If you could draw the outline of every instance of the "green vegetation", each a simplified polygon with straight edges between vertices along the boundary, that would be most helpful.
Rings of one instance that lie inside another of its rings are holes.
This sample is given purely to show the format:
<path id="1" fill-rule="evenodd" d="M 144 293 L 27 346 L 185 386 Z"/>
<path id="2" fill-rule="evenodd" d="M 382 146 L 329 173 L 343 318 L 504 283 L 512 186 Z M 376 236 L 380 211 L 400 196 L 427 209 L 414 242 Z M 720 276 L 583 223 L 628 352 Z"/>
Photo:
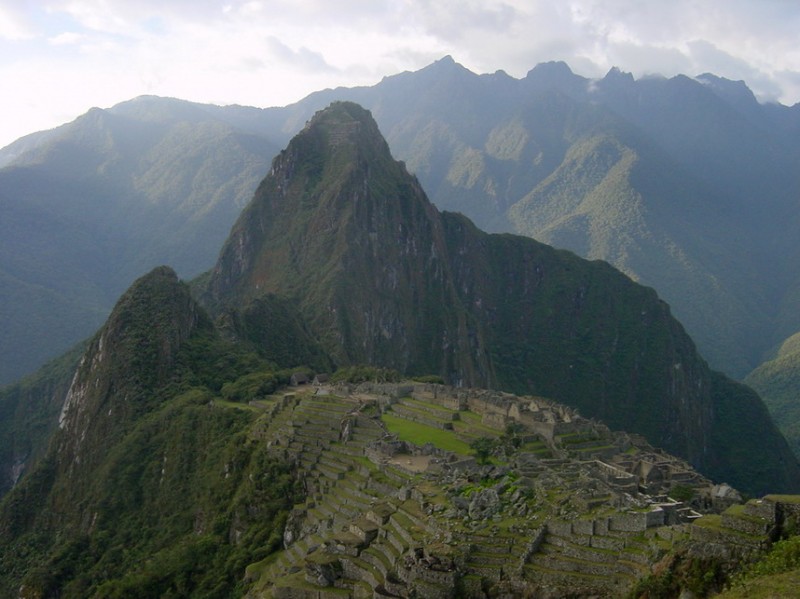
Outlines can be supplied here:
<path id="1" fill-rule="evenodd" d="M 753 495 L 761 495 L 776 491 L 776 477 L 781 477 L 780 471 L 785 463 L 795 463 L 796 459 L 785 440 L 780 436 L 765 407 L 756 393 L 748 387 L 730 380 L 718 373 L 712 373 L 712 396 L 716 412 L 716 420 L 721 426 L 713 431 L 712 438 L 715 443 L 726 446 L 728 450 L 720 455 L 719 465 L 712 473 L 720 480 L 730 480 L 744 476 L 748 477 L 750 483 L 740 489 Z M 778 486 L 786 492 L 796 492 L 797 482 L 786 481 Z M 776 441 L 768 451 L 760 441 L 767 434 Z"/>
<path id="2" fill-rule="evenodd" d="M 200 407 L 190 400 L 178 398 L 140 423 L 107 457 L 103 473 L 90 485 L 89 496 L 94 498 L 96 521 L 92 531 L 64 544 L 39 547 L 34 534 L 21 537 L 6 550 L 26 548 L 24 586 L 48 594 L 57 590 L 65 597 L 195 596 L 200 597 L 230 597 L 242 594 L 241 577 L 246 565 L 280 547 L 283 520 L 295 494 L 294 479 L 287 466 L 273 460 L 262 446 L 247 443 L 245 432 L 251 419 L 245 412 Z M 37 564 L 37 558 L 43 550 L 50 557 Z M 239 540 L 231 542 L 234 533 Z"/>
<path id="3" fill-rule="evenodd" d="M 86 344 L 81 343 L 61 357 L 49 362 L 34 374 L 13 385 L 0 389 L 0 472 L 9 473 L 20 460 L 25 460 L 27 472 L 44 455 L 51 435 L 56 428 L 63 401 Z M 0 498 L 8 491 L 13 481 L 7 476 L 1 476 L 0 481 Z"/>
<path id="4" fill-rule="evenodd" d="M 262 399 L 268 395 L 272 394 L 278 387 L 288 384 L 289 378 L 287 371 L 277 373 L 275 372 L 253 372 L 243 375 L 235 381 L 226 383 L 222 386 L 221 391 L 222 397 L 229 401 L 240 402 L 247 402 Z"/>
<path id="5" fill-rule="evenodd" d="M 760 577 L 756 577 L 749 580 L 745 584 L 737 585 L 714 596 L 717 599 L 767 599 L 786 598 L 796 596 L 797 590 L 800 586 L 800 568 L 791 571 Z"/>
<path id="6" fill-rule="evenodd" d="M 762 364 L 747 376 L 745 382 L 756 390 L 764 400 L 775 423 L 787 439 L 795 455 L 800 456 L 800 403 L 797 398 L 800 394 L 800 332 L 785 340 L 774 358 Z"/>
<path id="7" fill-rule="evenodd" d="M 238 597 L 244 592 L 242 578 L 246 565 L 263 558 L 280 547 L 286 514 L 296 501 L 298 489 L 291 466 L 274 457 L 266 445 L 253 440 L 251 431 L 262 411 L 258 409 L 231 409 L 223 397 L 241 401 L 275 386 L 286 374 L 270 368 L 261 358 L 220 339 L 170 270 L 160 268 L 141 279 L 121 298 L 106 326 L 90 344 L 86 358 L 75 380 L 79 388 L 87 378 L 92 383 L 81 396 L 82 409 L 114 416 L 106 421 L 101 415 L 86 423 L 73 413 L 38 466 L 0 503 L 0 595 L 11 596 L 22 584 L 29 596 L 94 597 L 188 596 L 209 598 Z"/>
<path id="8" fill-rule="evenodd" d="M 690 556 L 684 552 L 678 551 L 670 556 L 669 560 L 659 574 L 653 574 L 639 580 L 628 595 L 629 599 L 637 599 L 644 597 L 651 599 L 672 599 L 679 596 L 683 590 L 688 590 L 696 597 L 700 598 L 710 596 L 721 590 L 726 580 L 724 562 L 716 558 L 699 558 Z"/>
<path id="9" fill-rule="evenodd" d="M 694 497 L 695 493 L 691 486 L 684 485 L 678 484 L 673 486 L 670 492 L 670 496 L 677 501 L 688 502 Z"/>
<path id="10" fill-rule="evenodd" d="M 498 446 L 498 439 L 487 437 L 480 437 L 470 443 L 470 447 L 474 452 L 477 461 L 481 464 L 485 464 L 489 462 L 489 459 L 492 453 Z"/>
<path id="11" fill-rule="evenodd" d="M 390 432 L 398 435 L 399 439 L 413 443 L 420 446 L 430 443 L 438 448 L 463 455 L 468 455 L 472 453 L 469 445 L 457 437 L 455 432 L 413 422 L 386 412 L 381 418 Z"/>
<path id="12" fill-rule="evenodd" d="M 774 544 L 766 554 L 759 560 L 745 567 L 733 580 L 731 584 L 732 588 L 742 587 L 746 589 L 751 583 L 759 578 L 782 574 L 794 570 L 800 570 L 800 536 L 793 536 L 786 539 L 780 540 Z"/>

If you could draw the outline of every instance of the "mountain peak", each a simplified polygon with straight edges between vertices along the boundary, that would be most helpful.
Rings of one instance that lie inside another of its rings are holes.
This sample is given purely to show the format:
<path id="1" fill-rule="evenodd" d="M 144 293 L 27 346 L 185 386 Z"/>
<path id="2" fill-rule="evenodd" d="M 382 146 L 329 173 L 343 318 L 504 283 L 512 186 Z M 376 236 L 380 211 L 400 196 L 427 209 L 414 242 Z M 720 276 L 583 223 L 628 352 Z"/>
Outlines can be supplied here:
<path id="1" fill-rule="evenodd" d="M 562 61 L 549 61 L 551 62 L 540 63 L 528 72 L 524 80 L 525 84 L 532 89 L 554 89 L 559 90 L 570 95 L 579 95 L 584 88 L 586 79 L 574 73 L 566 63 Z"/>
<path id="2" fill-rule="evenodd" d="M 743 80 L 732 80 L 709 73 L 704 73 L 694 78 L 715 94 L 724 100 L 740 108 L 752 108 L 758 106 L 758 101 L 753 93 Z"/>
<path id="3" fill-rule="evenodd" d="M 154 389 L 167 380 L 174 364 L 178 350 L 203 320 L 200 310 L 190 296 L 188 286 L 180 282 L 173 269 L 162 266 L 139 278 L 119 300 L 106 323 L 90 343 L 75 374 L 58 423 L 63 432 L 59 451 L 63 460 L 75 463 L 94 460 L 91 454 L 95 441 L 109 435 L 109 431 L 123 428 L 132 419 L 150 409 Z"/>
<path id="4" fill-rule="evenodd" d="M 613 66 L 608 72 L 603 79 L 603 81 L 608 82 L 616 82 L 633 83 L 634 81 L 633 75 L 629 72 L 625 72 L 618 68 L 619 67 Z"/>
<path id="5" fill-rule="evenodd" d="M 454 60 L 452 56 L 447 55 L 422 69 L 416 73 L 438 78 L 459 77 L 477 78 L 478 76 L 466 67 Z"/>
<path id="6" fill-rule="evenodd" d="M 377 126 L 370 112 L 355 103 L 346 101 L 338 101 L 333 103 L 327 108 L 317 112 L 307 124 L 301 134 L 317 134 L 321 135 L 329 147 L 334 148 L 343 144 L 356 145 L 360 142 L 375 136 L 380 137 Z"/>
<path id="7" fill-rule="evenodd" d="M 230 293 L 254 298 L 268 292 L 303 286 L 302 281 L 325 268 L 340 269 L 340 253 L 350 246 L 346 235 L 357 235 L 381 226 L 379 222 L 411 197 L 424 197 L 414 178 L 409 175 L 402 164 L 395 161 L 370 112 L 351 102 L 335 102 L 312 117 L 304 128 L 274 160 L 269 174 L 234 227 L 215 268 L 209 289 L 214 303 Z M 431 207 L 425 198 L 425 211 Z M 397 192 L 386 191 L 403 187 Z"/>
<path id="8" fill-rule="evenodd" d="M 549 61 L 548 62 L 540 63 L 528 72 L 527 77 L 561 78 L 574 76 L 574 73 L 565 61 Z"/>
<path id="9" fill-rule="evenodd" d="M 321 340 L 338 364 L 368 363 L 381 364 L 404 371 L 437 371 L 449 339 L 460 338 L 458 321 L 448 317 L 445 323 L 453 329 L 431 340 L 425 322 L 417 316 L 433 312 L 443 301 L 451 305 L 457 303 L 443 272 L 444 241 L 437 213 L 414 178 L 399 161 L 395 161 L 369 112 L 350 102 L 337 102 L 316 114 L 273 163 L 273 168 L 233 229 L 209 281 L 207 298 L 214 309 L 243 305 L 247 313 L 259 298 L 271 293 L 288 298 L 314 330 L 326 332 Z M 423 281 L 422 273 L 433 270 L 437 275 L 434 281 Z"/>

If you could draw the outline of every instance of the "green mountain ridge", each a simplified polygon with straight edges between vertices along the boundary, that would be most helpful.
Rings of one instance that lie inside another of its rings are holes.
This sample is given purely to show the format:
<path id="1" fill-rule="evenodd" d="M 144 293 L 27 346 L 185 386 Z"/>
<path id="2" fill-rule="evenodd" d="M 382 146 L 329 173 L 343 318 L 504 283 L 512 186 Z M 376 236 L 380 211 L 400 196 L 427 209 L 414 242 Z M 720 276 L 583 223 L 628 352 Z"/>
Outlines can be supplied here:
<path id="1" fill-rule="evenodd" d="M 706 565 L 710 546 L 730 553 L 714 567 L 736 569 L 738 551 L 756 551 L 793 527 L 795 498 L 783 497 L 740 505 L 734 490 L 714 485 L 681 460 L 659 452 L 636 434 L 618 433 L 573 411 L 625 425 L 676 450 L 704 471 L 755 492 L 794 489 L 800 481 L 800 467 L 753 391 L 709 370 L 664 301 L 602 261 L 590 262 L 524 237 L 483 233 L 464 216 L 435 210 L 416 179 L 392 155 L 369 112 L 352 103 L 337 103 L 316 115 L 278 157 L 225 243 L 215 269 L 188 286 L 169 267 L 159 267 L 133 283 L 88 345 L 69 381 L 58 424 L 46 451 L 31 433 L 37 459 L 0 504 L 0 593 L 30 598 L 164 596 L 220 597 L 354 596 L 511 596 L 542 589 L 588 596 L 615 596 L 648 580 L 652 562 L 674 551 L 701 551 L 689 558 Z M 459 386 L 411 384 L 285 388 L 301 360 L 317 369 L 370 363 L 376 372 L 437 375 Z M 27 398 L 17 385 L 1 392 L 0 407 L 17 400 L 54 406 L 74 355 L 30 383 Z M 477 384 L 562 399 L 572 408 L 541 398 L 465 388 Z M 692 588 L 717 589 L 726 575 L 720 569 L 719 580 L 680 579 Z M 724 512 L 689 526 L 700 515 L 691 508 Z M 431 441 L 422 448 L 404 437 L 414 432 Z M 429 472 L 415 470 L 414 461 L 440 465 Z M 679 502 L 660 495 L 669 491 L 686 497 Z"/>
<path id="2" fill-rule="evenodd" d="M 217 389 L 226 378 L 265 367 L 264 362 L 221 340 L 204 314 L 171 269 L 159 268 L 135 282 L 119 301 L 108 321 L 88 346 L 66 395 L 58 428 L 46 454 L 0 505 L 0 553 L 2 594 L 27 597 L 146 596 L 227 596 L 238 582 L 229 578 L 243 566 L 230 565 L 273 550 L 281 538 L 273 533 L 274 519 L 286 510 L 296 488 L 287 465 L 268 458 L 263 447 L 248 445 L 246 431 L 254 416 L 246 410 L 214 408 L 210 388 Z M 238 546 L 227 536 L 239 530 Z"/>
<path id="3" fill-rule="evenodd" d="M 800 387 L 800 332 L 788 338 L 779 348 L 774 358 L 765 362 L 748 375 L 745 382 L 758 392 L 764 399 L 773 419 L 782 431 L 796 454 L 800 452 L 800 402 L 798 402 L 798 391 Z"/>

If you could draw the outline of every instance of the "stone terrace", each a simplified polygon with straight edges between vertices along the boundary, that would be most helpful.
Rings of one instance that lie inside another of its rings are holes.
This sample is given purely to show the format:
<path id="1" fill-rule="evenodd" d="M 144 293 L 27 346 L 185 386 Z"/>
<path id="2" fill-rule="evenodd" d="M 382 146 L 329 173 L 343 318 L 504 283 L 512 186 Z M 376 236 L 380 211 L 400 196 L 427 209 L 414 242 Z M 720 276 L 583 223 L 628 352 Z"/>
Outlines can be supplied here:
<path id="1" fill-rule="evenodd" d="M 303 598 L 338 597 L 487 597 L 547 588 L 553 597 L 567 591 L 598 596 L 616 596 L 630 588 L 669 547 L 690 537 L 724 539 L 726 534 L 769 538 L 771 531 L 764 509 L 736 506 L 696 532 L 688 523 L 701 516 L 691 506 L 667 497 L 676 484 L 700 497 L 710 494 L 711 484 L 682 461 L 654 449 L 635 436 L 616 433 L 566 407 L 538 398 L 425 384 L 365 384 L 298 388 L 297 392 L 274 398 L 256 436 L 296 463 L 307 497 L 291 511 L 284 533 L 284 550 L 247 568 L 247 578 L 254 582 L 249 597 Z M 384 414 L 408 425 L 402 428 L 430 434 L 429 442 L 412 443 L 388 432 Z M 488 464 L 478 463 L 467 445 L 484 436 L 497 440 Z"/>

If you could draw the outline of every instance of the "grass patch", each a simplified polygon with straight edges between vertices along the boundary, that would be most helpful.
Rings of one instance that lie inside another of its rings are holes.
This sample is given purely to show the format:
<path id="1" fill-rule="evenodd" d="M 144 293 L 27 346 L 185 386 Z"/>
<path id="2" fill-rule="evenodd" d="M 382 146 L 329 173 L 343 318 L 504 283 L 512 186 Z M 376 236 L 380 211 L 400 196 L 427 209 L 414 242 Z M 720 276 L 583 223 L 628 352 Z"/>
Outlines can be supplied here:
<path id="1" fill-rule="evenodd" d="M 736 504 L 738 505 L 733 505 L 726 509 L 725 513 L 731 516 L 741 519 L 756 523 L 761 523 L 766 522 L 765 518 L 745 513 L 746 507 L 744 504 Z"/>
<path id="2" fill-rule="evenodd" d="M 778 503 L 791 504 L 800 504 L 800 495 L 792 495 L 770 494 L 765 497 L 765 499 Z"/>
<path id="3" fill-rule="evenodd" d="M 406 397 L 402 399 L 403 404 L 411 406 L 415 406 L 421 408 L 425 408 L 439 413 L 452 415 L 460 412 L 456 410 L 442 406 L 442 405 L 422 400 L 409 397 Z"/>
<path id="4" fill-rule="evenodd" d="M 767 538 L 766 535 L 755 535 L 732 529 L 727 527 L 722 524 L 722 517 L 717 514 L 708 514 L 694 521 L 692 525 L 715 530 L 731 536 L 749 540 L 752 541 L 759 541 Z"/>
<path id="5" fill-rule="evenodd" d="M 382 415 L 382 420 L 390 432 L 397 435 L 399 439 L 421 446 L 427 443 L 431 443 L 437 448 L 463 455 L 470 455 L 472 451 L 468 444 L 457 437 L 453 431 L 449 431 L 410 421 L 387 413 Z"/>
<path id="6" fill-rule="evenodd" d="M 719 514 L 708 514 L 694 521 L 693 525 L 705 528 L 709 528 L 723 530 L 727 530 L 722 526 L 721 517 Z"/>
<path id="7" fill-rule="evenodd" d="M 777 597 L 790 597 L 795 596 L 800 588 L 800 569 L 793 571 L 756 578 L 717 595 L 717 599 L 771 599 Z"/>
<path id="8" fill-rule="evenodd" d="M 486 432 L 495 435 L 499 435 L 503 432 L 502 429 L 489 426 L 482 422 L 482 416 L 470 411 L 461 411 L 459 414 L 461 420 L 471 428 L 477 431 Z"/>

